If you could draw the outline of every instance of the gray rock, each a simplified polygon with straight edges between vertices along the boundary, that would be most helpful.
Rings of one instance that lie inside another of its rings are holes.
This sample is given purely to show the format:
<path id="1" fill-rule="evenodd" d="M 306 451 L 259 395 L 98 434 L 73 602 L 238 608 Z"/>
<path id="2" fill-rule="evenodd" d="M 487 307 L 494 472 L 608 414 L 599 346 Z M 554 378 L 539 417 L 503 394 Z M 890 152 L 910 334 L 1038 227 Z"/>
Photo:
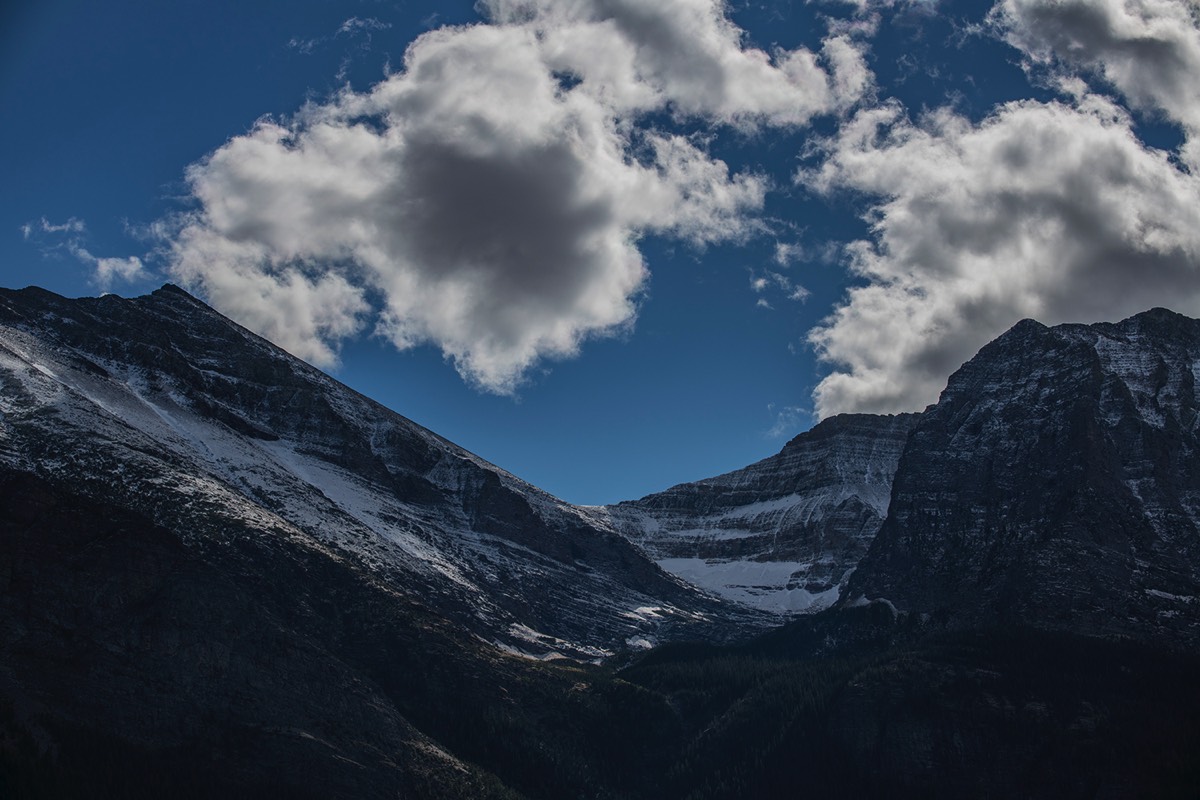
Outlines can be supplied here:
<path id="1" fill-rule="evenodd" d="M 898 607 L 958 626 L 1015 622 L 1091 635 L 1125 637 L 1193 648 L 1200 643 L 1200 443 L 1196 371 L 1200 366 L 1200 322 L 1157 308 L 1115 324 L 1045 326 L 1026 320 L 992 343 L 954 374 L 936 406 L 927 410 L 909 438 L 897 472 L 888 518 L 847 588 L 847 598 L 886 598 Z"/>
<path id="2" fill-rule="evenodd" d="M 918 421 L 916 413 L 891 416 L 856 414 L 827 418 L 811 430 L 794 438 L 777 454 L 741 470 L 697 482 L 678 485 L 658 494 L 605 508 L 612 524 L 656 559 L 660 565 L 731 601 L 781 614 L 818 611 L 832 605 L 886 517 L 893 475 L 910 428 Z"/>

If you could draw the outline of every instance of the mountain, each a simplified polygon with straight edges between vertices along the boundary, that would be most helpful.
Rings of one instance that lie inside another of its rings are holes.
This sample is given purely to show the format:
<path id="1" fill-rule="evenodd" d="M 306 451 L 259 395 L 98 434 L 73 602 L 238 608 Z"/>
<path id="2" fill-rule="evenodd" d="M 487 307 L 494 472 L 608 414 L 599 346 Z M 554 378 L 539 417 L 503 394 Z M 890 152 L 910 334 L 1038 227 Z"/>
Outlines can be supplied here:
<path id="1" fill-rule="evenodd" d="M 1159 308 L 1113 324 L 1045 326 L 1027 319 L 990 344 L 952 376 L 938 403 L 921 415 L 900 458 L 887 519 L 847 587 L 846 598 L 884 598 L 894 606 L 958 628 L 990 624 L 1020 624 L 1103 637 L 1120 637 L 1194 649 L 1200 646 L 1200 421 L 1197 377 L 1200 370 L 1200 322 Z"/>
<path id="2" fill-rule="evenodd" d="M 146 297 L 69 300 L 38 290 L 0 291 L 0 797 L 95 797 L 628 798 L 788 798 L 801 791 L 846 797 L 1191 798 L 1200 782 L 1200 644 L 1197 640 L 1197 393 L 1200 323 L 1159 309 L 1111 326 L 1018 324 L 955 374 L 938 404 L 919 415 L 834 417 L 788 443 L 778 455 L 743 470 L 607 509 L 568 506 L 365 398 L 249 333 L 173 286 Z M 689 557 L 704 561 L 708 595 L 659 568 Z M 778 580 L 731 580 L 721 572 L 757 569 Z"/>
<path id="3" fill-rule="evenodd" d="M 779 453 L 743 469 L 698 482 L 682 484 L 641 499 L 603 508 L 609 522 L 653 557 L 660 566 L 724 598 L 773 613 L 814 612 L 832 605 L 887 515 L 893 474 L 917 414 L 886 416 L 855 414 L 831 417 L 787 443 Z"/>
<path id="4" fill-rule="evenodd" d="M 727 608 L 658 568 L 635 547 L 579 510 L 542 492 L 353 391 L 236 325 L 178 288 L 167 286 L 145 297 L 68 300 L 38 289 L 0 291 L 0 467 L 36 476 L 51 485 L 143 516 L 177 536 L 185 546 L 202 552 L 229 544 L 229 529 L 254 530 L 278 547 L 316 547 L 427 604 L 491 643 L 539 658 L 559 654 L 591 659 L 674 637 L 726 637 L 759 623 L 751 612 Z"/>

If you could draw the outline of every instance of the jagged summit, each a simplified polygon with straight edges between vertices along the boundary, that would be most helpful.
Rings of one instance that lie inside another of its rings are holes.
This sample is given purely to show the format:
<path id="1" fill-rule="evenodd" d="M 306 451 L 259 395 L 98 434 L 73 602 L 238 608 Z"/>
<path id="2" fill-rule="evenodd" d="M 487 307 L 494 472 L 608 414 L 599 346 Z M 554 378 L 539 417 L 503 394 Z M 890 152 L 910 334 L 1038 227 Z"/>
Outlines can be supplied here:
<path id="1" fill-rule="evenodd" d="M 990 344 L 952 376 L 939 402 L 920 417 L 899 463 L 888 518 L 850 582 L 846 596 L 884 597 L 902 609 L 922 612 L 960 626 L 1002 620 L 1095 634 L 1156 639 L 1177 645 L 1200 642 L 1200 400 L 1196 389 L 1200 364 L 1200 322 L 1164 309 L 1153 309 L 1116 323 L 1058 325 L 1020 324 Z"/>
<path id="2" fill-rule="evenodd" d="M 173 283 L 167 282 L 151 293 L 150 296 L 159 295 L 181 295 L 197 302 L 201 302 L 188 292 L 179 286 Z"/>
<path id="3" fill-rule="evenodd" d="M 1180 313 L 1164 307 L 1152 307 L 1151 309 L 1135 314 L 1116 324 L 1117 327 L 1123 327 L 1133 323 L 1140 324 L 1145 322 L 1158 323 L 1164 323 L 1174 325 L 1187 325 L 1195 320 Z M 1109 323 L 1097 323 L 1102 328 Z"/>

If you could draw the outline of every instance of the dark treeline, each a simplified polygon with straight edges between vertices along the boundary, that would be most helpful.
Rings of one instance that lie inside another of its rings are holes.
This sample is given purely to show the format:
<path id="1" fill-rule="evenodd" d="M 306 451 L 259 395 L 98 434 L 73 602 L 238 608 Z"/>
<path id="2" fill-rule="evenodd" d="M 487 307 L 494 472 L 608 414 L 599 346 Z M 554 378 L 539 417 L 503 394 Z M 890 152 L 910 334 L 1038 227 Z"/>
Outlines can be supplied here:
<path id="1" fill-rule="evenodd" d="M 458 686 L 421 680 L 422 692 L 396 698 L 415 725 L 473 768 L 448 781 L 446 775 L 408 777 L 396 786 L 401 797 L 588 798 L 787 798 L 816 793 L 847 797 L 1195 798 L 1200 780 L 1200 664 L 1194 658 L 1121 642 L 1102 642 L 1026 630 L 930 634 L 871 654 L 802 656 L 779 654 L 779 637 L 737 648 L 668 646 L 619 670 L 566 664 L 510 664 L 508 673 Z M 252 730 L 221 730 L 188 751 L 143 749 L 101 732 L 54 728 L 55 753 L 40 752 L 33 738 L 8 735 L 3 752 L 4 797 L 177 797 L 326 796 L 322 789 L 279 782 L 248 785 L 225 777 L 226 749 L 253 748 Z M 10 708 L 3 727 L 14 729 Z"/>

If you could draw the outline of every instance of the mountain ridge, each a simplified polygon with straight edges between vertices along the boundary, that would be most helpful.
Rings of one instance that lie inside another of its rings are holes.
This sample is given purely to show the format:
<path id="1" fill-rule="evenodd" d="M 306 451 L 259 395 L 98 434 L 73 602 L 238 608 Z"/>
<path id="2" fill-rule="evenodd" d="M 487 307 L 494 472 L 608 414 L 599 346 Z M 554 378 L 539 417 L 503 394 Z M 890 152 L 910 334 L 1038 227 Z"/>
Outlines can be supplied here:
<path id="1" fill-rule="evenodd" d="M 847 797 L 1192 797 L 1199 763 L 1197 548 L 1200 323 L 1165 311 L 1093 327 L 1020 323 L 956 372 L 939 402 L 919 415 L 832 417 L 754 465 L 613 507 L 579 508 L 562 503 L 294 359 L 172 286 L 145 298 L 69 301 L 42 290 L 0 291 L 0 795 L 20 797 L 232 796 L 477 798 L 784 798 L 804 789 Z M 778 569 L 783 581 L 728 581 L 706 594 L 656 566 L 681 555 L 734 568 Z M 809 602 L 803 615 L 773 603 L 790 593 Z"/>
<path id="2" fill-rule="evenodd" d="M 7 403 L 6 450 L 35 453 L 34 465 L 101 496 L 124 492 L 126 503 L 188 530 L 204 523 L 185 519 L 198 496 L 201 514 L 229 515 L 231 509 L 358 559 L 365 568 L 395 572 L 398 580 L 444 600 L 448 612 L 498 642 L 539 655 L 563 651 L 585 657 L 603 657 L 629 640 L 650 641 L 676 627 L 727 625 L 723 608 L 660 570 L 614 532 L 594 525 L 587 516 L 335 381 L 218 314 L 174 286 L 131 301 L 109 296 L 72 302 L 46 292 L 0 293 L 0 324 L 6 325 L 4 344 Z M 735 612 L 732 618 L 753 625 L 753 614 Z M 157 494 L 192 499 L 174 503 L 155 498 Z M 93 463 L 73 466 L 68 462 L 87 457 Z"/>

